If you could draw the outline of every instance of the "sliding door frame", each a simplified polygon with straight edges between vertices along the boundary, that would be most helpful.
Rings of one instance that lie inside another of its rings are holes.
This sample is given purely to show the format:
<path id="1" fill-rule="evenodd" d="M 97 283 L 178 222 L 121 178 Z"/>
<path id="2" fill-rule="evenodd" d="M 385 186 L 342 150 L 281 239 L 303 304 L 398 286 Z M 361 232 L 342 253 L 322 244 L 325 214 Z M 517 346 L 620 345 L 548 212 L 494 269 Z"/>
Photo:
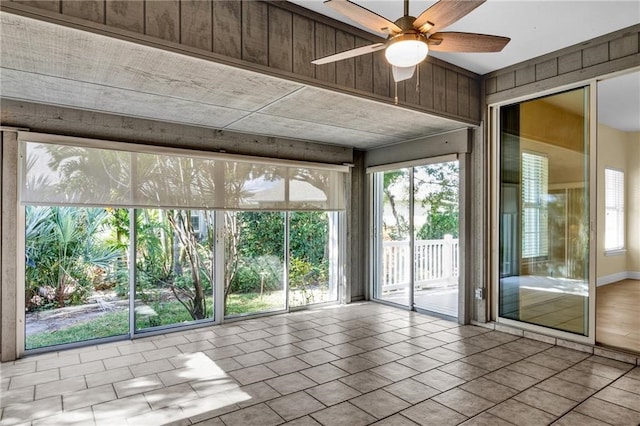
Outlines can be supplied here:
<path id="1" fill-rule="evenodd" d="M 496 323 L 518 328 L 524 331 L 545 335 L 560 339 L 591 345 L 595 344 L 596 271 L 597 245 L 596 236 L 597 204 L 596 200 L 597 156 L 597 79 L 591 79 L 516 98 L 494 103 L 488 106 L 488 115 L 489 119 L 488 138 L 490 142 L 489 164 L 487 171 L 490 183 L 489 212 L 491 232 L 488 239 L 490 258 L 489 282 L 490 295 L 489 299 L 490 319 Z M 586 115 L 589 147 L 588 152 L 589 158 L 588 163 L 589 167 L 587 183 L 589 187 L 588 195 L 589 199 L 589 251 L 588 304 L 587 321 L 588 327 L 586 335 L 582 335 L 506 318 L 499 316 L 499 291 L 500 267 L 499 263 L 500 243 L 500 212 L 500 109 L 504 106 L 536 99 L 580 88 L 587 88 L 589 96 Z"/>
<path id="2" fill-rule="evenodd" d="M 379 235 L 380 217 L 382 206 L 382 198 L 378 189 L 380 185 L 380 179 L 377 173 L 405 168 L 409 168 L 409 188 L 410 200 L 409 207 L 410 215 L 409 219 L 410 251 L 411 260 L 414 256 L 414 182 L 414 167 L 450 161 L 458 161 L 459 173 L 458 179 L 459 229 L 459 266 L 458 289 L 458 315 L 456 319 L 460 324 L 468 324 L 471 318 L 471 286 L 469 282 L 470 278 L 471 255 L 468 251 L 470 230 L 470 202 L 468 194 L 471 179 L 470 172 L 471 158 L 467 151 L 454 153 L 435 155 L 419 159 L 374 166 L 367 168 L 369 197 L 371 206 L 369 218 L 370 222 L 369 253 L 370 279 L 369 283 L 371 298 L 377 302 L 408 310 L 412 310 L 427 314 L 435 313 L 415 306 L 414 299 L 414 282 L 415 274 L 413 261 L 409 271 L 410 283 L 409 302 L 408 307 L 381 299 L 378 294 L 379 278 L 382 272 L 381 261 L 382 244 Z"/>

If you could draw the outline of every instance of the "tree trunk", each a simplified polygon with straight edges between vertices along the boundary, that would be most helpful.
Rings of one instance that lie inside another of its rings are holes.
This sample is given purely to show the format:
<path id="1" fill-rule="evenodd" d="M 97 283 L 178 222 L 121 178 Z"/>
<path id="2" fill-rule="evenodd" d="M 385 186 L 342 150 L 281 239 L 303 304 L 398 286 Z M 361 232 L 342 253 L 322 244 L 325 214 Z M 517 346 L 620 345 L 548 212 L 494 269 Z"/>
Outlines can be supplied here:
<path id="1" fill-rule="evenodd" d="M 384 193 L 385 192 L 389 201 L 396 224 L 397 233 L 400 234 L 401 232 L 401 224 L 399 216 L 396 209 L 395 200 L 394 196 L 389 191 L 385 189 Z"/>

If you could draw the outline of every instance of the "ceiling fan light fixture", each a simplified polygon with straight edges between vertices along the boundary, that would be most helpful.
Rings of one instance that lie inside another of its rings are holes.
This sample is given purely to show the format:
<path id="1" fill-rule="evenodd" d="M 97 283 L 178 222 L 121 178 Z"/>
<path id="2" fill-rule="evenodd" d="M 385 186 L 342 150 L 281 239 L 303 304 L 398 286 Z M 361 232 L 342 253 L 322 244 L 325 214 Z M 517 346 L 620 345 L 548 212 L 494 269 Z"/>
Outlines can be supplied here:
<path id="1" fill-rule="evenodd" d="M 409 33 L 396 36 L 385 50 L 385 57 L 390 64 L 399 67 L 409 67 L 414 66 L 423 61 L 426 57 L 428 53 L 428 45 L 423 35 L 416 33 Z"/>

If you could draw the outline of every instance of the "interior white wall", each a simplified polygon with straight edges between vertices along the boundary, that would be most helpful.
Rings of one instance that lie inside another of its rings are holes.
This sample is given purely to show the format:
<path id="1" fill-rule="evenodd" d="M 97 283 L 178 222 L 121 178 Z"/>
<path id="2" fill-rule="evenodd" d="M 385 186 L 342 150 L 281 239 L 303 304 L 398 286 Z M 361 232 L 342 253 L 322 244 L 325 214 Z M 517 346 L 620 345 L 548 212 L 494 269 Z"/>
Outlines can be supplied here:
<path id="1" fill-rule="evenodd" d="M 599 123 L 598 127 L 597 196 L 597 285 L 603 285 L 629 278 L 640 278 L 640 213 L 640 132 L 624 132 Z M 626 215 L 625 250 L 611 254 L 605 253 L 605 203 L 604 192 L 605 188 L 604 177 L 605 168 L 612 168 L 623 170 L 625 174 L 625 211 Z"/>
<path id="2" fill-rule="evenodd" d="M 627 247 L 627 270 L 629 274 L 629 278 L 640 279 L 640 132 L 631 132 L 627 134 L 627 162 L 628 172 L 626 184 L 626 199 L 628 200 L 626 213 L 627 215 L 627 231 L 626 235 Z"/>

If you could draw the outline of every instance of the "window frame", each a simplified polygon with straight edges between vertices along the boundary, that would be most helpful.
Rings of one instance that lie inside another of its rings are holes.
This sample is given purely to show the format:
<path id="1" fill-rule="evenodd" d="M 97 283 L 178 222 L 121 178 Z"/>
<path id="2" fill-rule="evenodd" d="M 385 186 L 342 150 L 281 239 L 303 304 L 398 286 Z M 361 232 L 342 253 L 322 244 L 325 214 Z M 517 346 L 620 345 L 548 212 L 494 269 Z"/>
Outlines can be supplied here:
<path id="1" fill-rule="evenodd" d="M 488 108 L 488 132 L 490 140 L 488 159 L 490 165 L 487 175 L 490 182 L 490 194 L 486 211 L 489 216 L 490 236 L 486 246 L 490 253 L 488 274 L 490 278 L 490 295 L 486 306 L 490 310 L 487 316 L 490 321 L 534 333 L 564 340 L 564 341 L 595 345 L 595 315 L 590 315 L 588 321 L 589 334 L 585 336 L 578 335 L 564 331 L 501 317 L 499 313 L 499 282 L 500 278 L 499 251 L 500 196 L 501 192 L 500 181 L 501 170 L 499 164 L 502 149 L 500 132 L 501 126 L 500 109 L 516 103 L 536 99 L 570 90 L 587 87 L 589 91 L 587 100 L 589 117 L 596 117 L 597 81 L 594 77 L 564 85 L 556 86 L 521 95 L 499 96 L 489 96 L 487 100 Z M 589 296 L 588 306 L 589 312 L 595 312 L 596 271 L 595 220 L 597 213 L 596 202 L 590 202 L 589 209 L 589 233 L 590 237 L 589 248 Z M 596 200 L 596 178 L 597 162 L 596 148 L 597 120 L 591 119 L 585 124 L 589 137 L 589 158 L 588 162 L 591 172 L 585 182 L 588 182 L 588 195 L 590 200 Z"/>
<path id="2" fill-rule="evenodd" d="M 25 204 L 40 205 L 90 207 L 114 207 L 127 208 L 133 211 L 146 208 L 173 208 L 169 206 L 143 206 L 133 203 L 100 205 L 95 203 L 78 204 L 66 202 L 33 202 L 22 199 L 21 194 L 25 180 L 25 147 L 27 143 L 48 144 L 121 151 L 133 154 L 139 153 L 205 159 L 243 163 L 258 163 L 274 167 L 298 168 L 321 171 L 331 175 L 330 183 L 335 184 L 336 193 L 330 193 L 327 199 L 328 206 L 304 205 L 304 199 L 295 198 L 296 194 L 289 195 L 289 183 L 296 180 L 288 175 L 287 184 L 285 188 L 287 199 L 284 207 L 276 209 L 271 208 L 251 209 L 233 206 L 217 206 L 202 209 L 215 211 L 215 233 L 223 236 L 222 218 L 225 211 L 279 211 L 285 213 L 301 211 L 322 211 L 335 216 L 335 235 L 332 242 L 337 245 L 334 255 L 335 261 L 333 276 L 336 288 L 336 299 L 314 305 L 343 303 L 346 298 L 347 291 L 346 286 L 347 282 L 345 261 L 347 244 L 346 225 L 347 204 L 346 193 L 351 166 L 346 164 L 336 164 L 212 152 L 191 149 L 160 146 L 151 146 L 138 144 L 24 131 L 18 131 L 15 145 L 16 155 L 16 174 L 17 226 L 19 230 L 25 228 Z M 35 354 L 120 340 L 141 338 L 165 333 L 170 329 L 186 330 L 235 320 L 235 317 L 225 317 L 223 301 L 224 289 L 222 285 L 214 285 L 214 317 L 177 326 L 161 326 L 147 330 L 136 330 L 132 311 L 130 308 L 129 334 L 44 347 L 35 349 L 25 349 L 25 328 L 21 326 L 16 327 L 16 357 L 20 358 L 25 354 Z M 17 292 L 17 306 L 24 305 L 24 259 L 18 256 L 16 264 Z M 256 317 L 275 314 L 308 308 L 309 305 L 291 308 L 288 302 L 288 283 L 285 284 L 286 300 L 284 310 L 257 312 L 246 317 Z M 219 266 L 224 264 L 223 238 L 216 238 L 215 261 Z M 23 232 L 17 231 L 17 253 L 24 252 L 25 237 Z M 223 282 L 223 268 L 215 268 L 216 272 L 214 279 L 217 284 Z M 129 290 L 135 288 L 135 272 L 129 272 Z M 17 324 L 25 324 L 24 310 L 18 310 Z M 135 252 L 133 243 L 129 248 L 130 253 Z M 134 299 L 130 297 L 130 307 Z M 193 210 L 184 205 L 184 209 Z M 284 234 L 288 236 L 287 228 Z"/>
<path id="3" fill-rule="evenodd" d="M 548 258 L 549 252 L 548 217 L 549 212 L 548 205 L 546 198 L 549 190 L 549 171 L 548 156 L 542 153 L 526 150 L 521 150 L 521 199 L 522 207 L 520 232 L 521 234 L 521 249 L 520 258 L 532 261 Z M 525 182 L 534 178 L 525 178 L 524 174 L 525 170 L 525 155 L 538 157 L 543 160 L 542 174 L 546 177 L 546 181 L 542 182 L 536 182 L 537 198 L 537 202 L 529 201 L 525 201 Z M 534 214 L 534 225 L 535 231 L 528 231 L 525 220 L 526 212 L 533 210 Z M 527 244 L 526 237 L 535 233 L 537 237 L 533 244 Z M 528 246 L 533 246 L 533 252 L 529 254 Z"/>
<path id="4" fill-rule="evenodd" d="M 623 169 L 605 166 L 604 169 L 604 220 L 605 224 L 604 229 L 604 249 L 605 255 L 614 255 L 626 252 L 626 241 L 625 192 L 625 173 Z M 609 221 L 609 211 L 612 210 L 616 218 L 616 240 L 619 244 L 614 247 L 607 246 L 608 241 Z M 614 189 L 608 186 L 610 172 L 621 175 L 619 179 L 611 183 L 617 186 Z M 616 191 L 615 198 L 615 203 L 609 204 L 609 193 L 612 189 Z"/>

